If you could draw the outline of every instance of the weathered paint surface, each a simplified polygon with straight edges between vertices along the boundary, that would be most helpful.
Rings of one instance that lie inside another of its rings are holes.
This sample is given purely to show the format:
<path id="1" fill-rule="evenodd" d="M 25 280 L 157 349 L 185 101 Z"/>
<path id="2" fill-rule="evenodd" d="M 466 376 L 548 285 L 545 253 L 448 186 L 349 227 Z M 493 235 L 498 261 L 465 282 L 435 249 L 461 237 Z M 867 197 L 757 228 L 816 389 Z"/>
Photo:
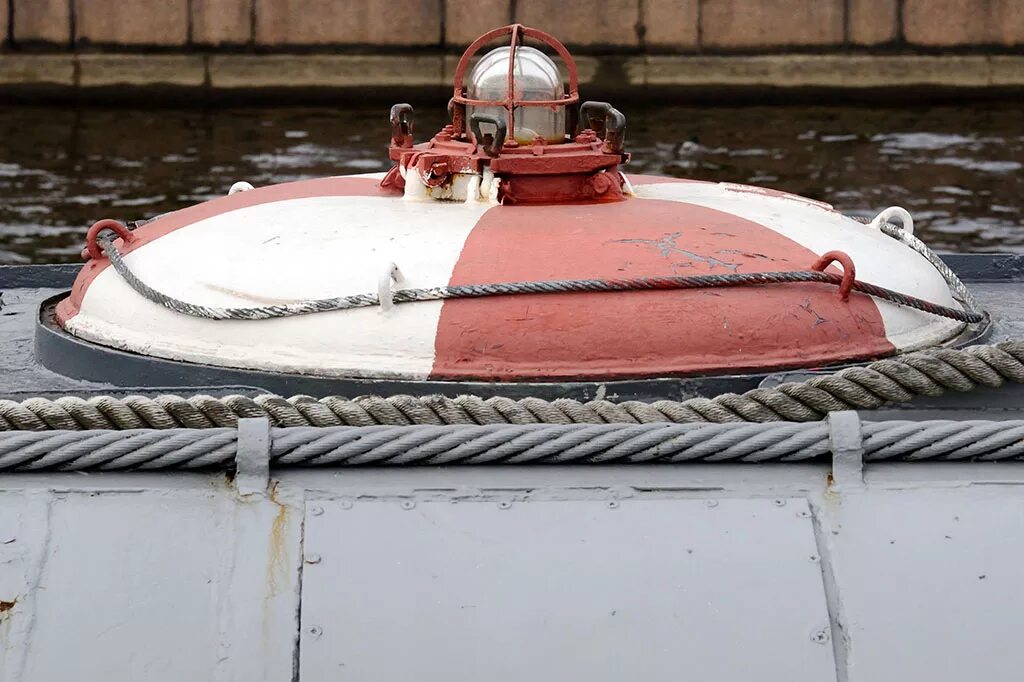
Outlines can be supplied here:
<path id="1" fill-rule="evenodd" d="M 853 258 L 860 279 L 947 305 L 956 306 L 945 284 L 924 258 L 876 230 L 868 229 L 834 211 L 830 205 L 776 190 L 742 185 L 683 182 L 665 183 L 635 182 L 637 196 L 683 202 L 729 212 L 737 217 L 755 221 L 765 228 L 793 240 L 818 255 L 834 249 L 844 250 Z M 937 338 L 954 333 L 960 326 L 955 321 L 935 318 L 915 310 L 878 302 L 878 308 L 884 322 L 887 337 L 900 350 L 911 350 L 934 344 Z"/>
<path id="2" fill-rule="evenodd" d="M 390 263 L 396 263 L 409 288 L 521 280 L 806 270 L 822 252 L 839 249 L 850 253 L 861 279 L 947 305 L 955 305 L 940 275 L 919 255 L 878 231 L 841 216 L 825 204 L 761 188 L 632 176 L 635 197 L 618 203 L 499 207 L 487 201 L 444 202 L 381 194 L 375 175 L 320 179 L 245 192 L 167 215 L 140 228 L 128 248 L 127 264 L 158 290 L 191 302 L 214 306 L 250 306 L 373 292 Z M 602 379 L 805 366 L 882 356 L 944 341 L 958 331 L 960 324 L 858 295 L 843 303 L 832 286 L 801 284 L 732 289 L 513 296 L 427 302 L 261 321 L 211 321 L 179 315 L 139 297 L 104 260 L 89 264 L 58 313 L 69 332 L 89 340 L 142 354 L 228 366 L 339 376 L 506 380 L 578 378 Z"/>
<path id="3" fill-rule="evenodd" d="M 129 243 L 119 242 L 120 251 L 126 255 L 158 239 L 183 228 L 189 227 L 211 218 L 228 214 L 237 219 L 240 211 L 256 206 L 303 199 L 346 196 L 376 196 L 384 194 L 379 187 L 380 174 L 371 174 L 367 176 L 356 175 L 340 178 L 332 177 L 306 181 L 273 185 L 263 188 L 257 193 L 239 192 L 188 207 L 160 217 L 147 226 L 133 233 L 133 238 Z M 71 296 L 59 306 L 58 315 L 64 320 L 79 313 L 86 291 L 97 277 L 111 266 L 107 259 L 93 259 L 86 263 L 72 290 Z"/>
<path id="4" fill-rule="evenodd" d="M 58 679 L 153 680 L 489 679 L 519 681 L 528 670 L 550 671 L 561 679 L 678 681 L 680 669 L 699 679 L 828 680 L 925 679 L 943 681 L 1015 679 L 1024 659 L 1015 637 L 1024 623 L 1024 594 L 1018 587 L 1024 512 L 1024 470 L 1015 463 L 868 464 L 862 486 L 847 478 L 829 487 L 829 465 L 745 465 L 392 468 L 278 472 L 269 493 L 241 498 L 222 477 L 179 473 L 6 475 L 0 484 L 0 679 L 32 682 Z"/>
<path id="5" fill-rule="evenodd" d="M 619 292 L 614 294 L 523 296 L 445 301 L 437 331 L 436 358 L 432 376 L 437 378 L 554 379 L 582 376 L 623 377 L 799 365 L 892 354 L 877 305 L 866 295 L 841 302 L 834 287 L 796 284 L 756 288 Z M 806 270 L 818 255 L 792 240 L 752 221 L 718 210 L 666 200 L 635 201 L 577 206 L 503 206 L 487 212 L 470 235 L 452 277 L 451 285 L 493 282 Z"/>
<path id="6" fill-rule="evenodd" d="M 440 286 L 447 283 L 466 237 L 488 205 L 421 204 L 376 195 L 376 182 L 361 178 L 352 192 L 374 193 L 354 196 L 336 194 L 308 199 L 276 200 L 210 216 L 195 223 L 185 222 L 149 245 L 133 250 L 125 260 L 163 292 L 193 301 L 203 300 L 213 305 L 247 306 L 376 291 L 380 276 L 391 262 L 399 264 L 406 287 Z M 109 266 L 96 276 L 83 299 L 82 310 L 65 325 L 70 332 L 92 340 L 157 356 L 220 364 L 300 372 L 426 378 L 434 361 L 434 334 L 442 304 L 441 300 L 398 306 L 387 312 L 370 308 L 264 321 L 212 321 L 180 315 L 138 297 Z M 183 262 L 195 276 L 181 277 Z M 229 196 L 259 195 L 259 190 Z"/>
<path id="7" fill-rule="evenodd" d="M 134 484 L 126 478 L 107 486 L 99 480 L 36 487 L 7 480 L 2 483 L 0 530 L 0 597 L 14 606 L 0 614 L 0 680 L 102 679 L 107 680 L 200 680 L 291 679 L 297 640 L 300 553 L 302 513 L 284 494 L 241 500 L 222 477 L 185 475 L 161 478 L 143 476 Z"/>

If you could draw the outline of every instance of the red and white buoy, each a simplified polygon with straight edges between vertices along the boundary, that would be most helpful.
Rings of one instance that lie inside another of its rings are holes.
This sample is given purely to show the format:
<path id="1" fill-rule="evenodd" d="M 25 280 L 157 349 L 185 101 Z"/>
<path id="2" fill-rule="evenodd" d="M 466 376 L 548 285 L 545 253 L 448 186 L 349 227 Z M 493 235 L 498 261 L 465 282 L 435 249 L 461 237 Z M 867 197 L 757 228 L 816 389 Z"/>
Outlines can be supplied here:
<path id="1" fill-rule="evenodd" d="M 846 297 L 833 284 L 800 282 L 710 288 L 564 292 L 453 298 L 389 305 L 393 291 L 511 282 L 660 278 L 810 270 L 823 254 L 841 250 L 856 267 L 856 279 L 960 310 L 943 277 L 924 256 L 876 229 L 845 217 L 827 204 L 764 188 L 623 174 L 625 117 L 606 103 L 579 103 L 575 64 L 563 45 L 542 31 L 514 25 L 487 33 L 470 46 L 456 68 L 450 124 L 423 144 L 413 144 L 413 108 L 402 104 L 392 108 L 392 170 L 386 174 L 333 177 L 245 190 L 161 216 L 114 242 L 131 271 L 156 291 L 204 307 L 253 307 L 376 293 L 383 305 L 261 320 L 219 320 L 180 314 L 140 294 L 115 271 L 96 245 L 69 298 L 58 305 L 58 320 L 69 333 L 96 343 L 152 356 L 213 365 L 334 376 L 520 381 L 675 376 L 814 366 L 878 357 L 946 342 L 962 330 L 964 323 L 854 291 Z M 545 52 L 522 45 L 527 40 L 540 42 L 565 62 L 568 90 Z M 471 58 L 491 41 L 508 36 L 511 44 L 483 56 L 467 78 Z"/>

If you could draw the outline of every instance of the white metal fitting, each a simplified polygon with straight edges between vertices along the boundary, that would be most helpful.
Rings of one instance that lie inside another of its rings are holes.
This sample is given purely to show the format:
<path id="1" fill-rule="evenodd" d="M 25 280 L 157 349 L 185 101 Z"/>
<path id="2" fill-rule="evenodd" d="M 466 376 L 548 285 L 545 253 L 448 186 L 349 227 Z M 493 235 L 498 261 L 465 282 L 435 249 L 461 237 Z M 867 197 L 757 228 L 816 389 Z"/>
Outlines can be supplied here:
<path id="1" fill-rule="evenodd" d="M 385 312 L 390 311 L 394 306 L 394 290 L 393 285 L 402 283 L 404 280 L 402 273 L 394 262 L 389 262 L 382 271 L 378 281 L 378 300 L 381 307 Z"/>
<path id="2" fill-rule="evenodd" d="M 897 206 L 891 206 L 880 212 L 871 222 L 869 226 L 879 230 L 886 222 L 894 222 L 900 225 L 901 229 L 909 235 L 913 235 L 914 229 L 914 222 L 911 214 L 904 208 Z"/>

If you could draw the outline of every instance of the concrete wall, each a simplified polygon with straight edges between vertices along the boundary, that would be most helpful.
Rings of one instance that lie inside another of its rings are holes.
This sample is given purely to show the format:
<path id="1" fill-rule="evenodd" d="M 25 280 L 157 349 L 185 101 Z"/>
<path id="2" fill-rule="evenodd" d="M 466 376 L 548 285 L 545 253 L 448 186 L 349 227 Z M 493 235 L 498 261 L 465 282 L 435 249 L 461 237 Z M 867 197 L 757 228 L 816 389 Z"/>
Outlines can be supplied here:
<path id="1" fill-rule="evenodd" d="M 637 53 L 743 53 L 868 48 L 926 52 L 950 48 L 960 51 L 1024 51 L 1024 0 L 603 0 L 583 3 L 558 0 L 209 0 L 0 0 L 0 36 L 7 51 L 66 50 L 80 48 L 191 51 L 223 50 L 256 51 L 337 50 L 380 51 L 408 48 L 458 49 L 489 28 L 517 21 L 550 31 L 583 52 L 627 51 Z"/>

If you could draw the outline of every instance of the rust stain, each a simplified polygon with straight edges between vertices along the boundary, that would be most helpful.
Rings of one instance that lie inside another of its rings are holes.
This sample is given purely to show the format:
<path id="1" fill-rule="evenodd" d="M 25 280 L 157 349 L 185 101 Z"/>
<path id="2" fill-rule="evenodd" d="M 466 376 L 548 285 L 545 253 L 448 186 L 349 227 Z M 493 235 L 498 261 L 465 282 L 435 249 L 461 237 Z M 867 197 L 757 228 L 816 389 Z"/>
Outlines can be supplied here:
<path id="1" fill-rule="evenodd" d="M 12 609 L 16 605 L 17 601 L 16 599 L 10 601 L 0 600 L 0 613 L 4 613 Z"/>
<path id="2" fill-rule="evenodd" d="M 286 534 L 286 529 L 288 521 L 288 507 L 276 499 L 277 483 L 273 482 L 269 490 L 270 499 L 277 507 L 277 512 L 271 526 L 267 567 L 267 589 L 266 600 L 275 597 L 287 583 L 288 557 Z"/>

